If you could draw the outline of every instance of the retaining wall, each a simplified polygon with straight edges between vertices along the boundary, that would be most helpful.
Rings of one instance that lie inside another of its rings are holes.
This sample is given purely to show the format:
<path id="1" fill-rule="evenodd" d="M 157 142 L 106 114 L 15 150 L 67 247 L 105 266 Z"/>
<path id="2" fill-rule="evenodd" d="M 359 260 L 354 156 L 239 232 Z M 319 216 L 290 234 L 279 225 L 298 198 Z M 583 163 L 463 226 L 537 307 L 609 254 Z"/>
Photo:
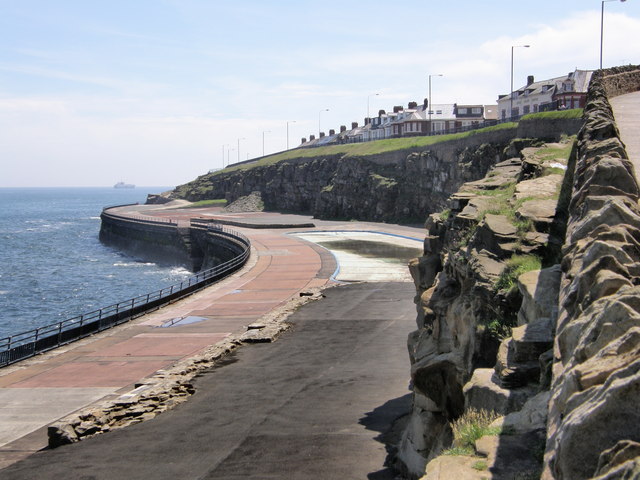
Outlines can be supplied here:
<path id="1" fill-rule="evenodd" d="M 576 167 L 565 243 L 563 248 L 562 277 L 556 333 L 545 464 L 542 479 L 576 480 L 596 477 L 600 479 L 636 478 L 640 471 L 640 289 L 640 214 L 638 204 L 640 193 L 634 170 L 621 141 L 607 97 L 640 90 L 640 67 L 624 67 L 595 73 L 590 86 L 585 111 L 585 127 L 580 131 L 578 147 L 579 155 Z"/>

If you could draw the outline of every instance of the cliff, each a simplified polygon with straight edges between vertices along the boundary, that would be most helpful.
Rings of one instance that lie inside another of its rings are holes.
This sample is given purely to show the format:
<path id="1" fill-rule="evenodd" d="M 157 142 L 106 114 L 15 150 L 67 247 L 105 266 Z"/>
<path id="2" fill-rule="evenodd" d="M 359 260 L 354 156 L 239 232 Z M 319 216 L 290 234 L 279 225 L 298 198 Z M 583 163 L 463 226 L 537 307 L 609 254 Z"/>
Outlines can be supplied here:
<path id="1" fill-rule="evenodd" d="M 266 209 L 312 214 L 318 218 L 350 218 L 383 222 L 422 221 L 425 214 L 444 208 L 449 196 L 463 183 L 483 177 L 490 166 L 502 160 L 505 148 L 516 138 L 535 138 L 558 139 L 562 133 L 576 133 L 580 122 L 572 118 L 522 120 L 520 125 L 508 124 L 464 134 L 441 137 L 424 137 L 416 139 L 398 139 L 315 149 L 297 149 L 275 157 L 269 157 L 203 176 L 187 184 L 178 187 L 168 196 L 193 201 L 215 198 L 225 198 L 231 202 L 257 191 L 261 193 Z"/>
<path id="2" fill-rule="evenodd" d="M 640 422 L 638 406 L 640 378 L 638 263 L 640 259 L 639 190 L 632 167 L 618 133 L 606 96 L 640 90 L 640 68 L 628 66 L 597 73 L 591 82 L 583 127 L 571 152 L 557 145 L 521 149 L 517 155 L 492 167 L 485 179 L 465 184 L 449 200 L 447 210 L 429 216 L 423 256 L 410 264 L 416 287 L 417 327 L 408 340 L 414 394 L 413 408 L 395 461 L 410 477 L 474 479 L 587 479 L 640 478 Z M 566 153 L 566 172 L 559 171 L 559 149 Z"/>

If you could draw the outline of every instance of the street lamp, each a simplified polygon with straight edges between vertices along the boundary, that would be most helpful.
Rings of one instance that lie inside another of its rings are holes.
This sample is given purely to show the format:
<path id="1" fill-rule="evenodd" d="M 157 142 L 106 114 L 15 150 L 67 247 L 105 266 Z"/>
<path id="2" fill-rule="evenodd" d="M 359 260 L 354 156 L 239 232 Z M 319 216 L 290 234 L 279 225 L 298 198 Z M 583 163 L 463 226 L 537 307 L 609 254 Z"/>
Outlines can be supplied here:
<path id="1" fill-rule="evenodd" d="M 238 138 L 237 143 L 237 154 L 238 162 L 240 162 L 240 142 L 241 140 L 245 140 L 244 136 L 243 138 Z"/>
<path id="2" fill-rule="evenodd" d="M 289 148 L 289 123 L 296 123 L 296 121 L 287 121 L 286 124 L 287 142 L 287 151 Z"/>
<path id="3" fill-rule="evenodd" d="M 602 0 L 601 5 L 601 19 L 600 40 L 600 69 L 604 68 L 603 67 L 603 37 L 604 15 L 604 5 L 606 2 L 617 1 L 615 0 Z M 620 0 L 620 2 L 624 2 L 627 0 Z"/>
<path id="4" fill-rule="evenodd" d="M 369 101 L 370 97 L 374 96 L 378 96 L 381 94 L 377 93 L 375 93 L 367 96 L 367 118 L 370 118 L 370 116 Z"/>
<path id="5" fill-rule="evenodd" d="M 222 166 L 224 169 L 225 165 L 225 147 L 228 147 L 228 144 L 223 144 L 222 147 Z"/>
<path id="6" fill-rule="evenodd" d="M 510 79 L 511 77 L 510 88 L 510 118 L 513 117 L 513 79 L 514 57 L 514 48 L 522 47 L 523 48 L 528 48 L 531 46 L 529 45 L 518 45 L 514 46 L 511 46 L 511 74 Z"/>
<path id="7" fill-rule="evenodd" d="M 263 131 L 262 134 L 262 155 L 264 158 L 265 154 L 265 135 L 266 133 L 270 133 L 270 131 Z"/>
<path id="8" fill-rule="evenodd" d="M 230 162 L 230 152 L 234 150 L 235 149 L 229 148 L 231 149 L 227 149 L 227 166 L 229 166 Z"/>
<path id="9" fill-rule="evenodd" d="M 429 127 L 429 131 L 433 131 L 432 125 L 431 122 L 431 117 L 433 109 L 432 106 L 433 106 L 432 102 L 431 93 L 431 78 L 435 76 L 440 77 L 444 76 L 442 75 L 444 74 L 429 74 L 428 77 L 428 102 L 427 109 L 428 107 Z"/>
<path id="10" fill-rule="evenodd" d="M 321 114 L 322 112 L 329 111 L 328 107 L 327 109 L 320 110 L 318 115 L 319 121 L 318 119 L 319 129 L 319 136 L 321 131 L 321 126 L 320 122 Z"/>

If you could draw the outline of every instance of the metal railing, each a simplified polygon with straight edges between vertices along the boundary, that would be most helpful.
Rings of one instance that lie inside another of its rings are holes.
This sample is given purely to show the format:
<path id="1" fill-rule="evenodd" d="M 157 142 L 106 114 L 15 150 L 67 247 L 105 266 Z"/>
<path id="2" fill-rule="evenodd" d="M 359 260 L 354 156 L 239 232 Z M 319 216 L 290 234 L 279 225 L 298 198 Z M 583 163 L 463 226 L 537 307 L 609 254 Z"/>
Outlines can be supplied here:
<path id="1" fill-rule="evenodd" d="M 238 232 L 221 226 L 207 225 L 208 233 L 214 236 L 223 237 L 237 245 L 241 253 L 229 260 L 212 268 L 198 273 L 179 283 L 108 306 L 59 322 L 0 339 L 0 368 L 21 360 L 77 340 L 129 321 L 143 314 L 161 307 L 193 293 L 227 276 L 242 267 L 250 256 L 250 239 Z"/>

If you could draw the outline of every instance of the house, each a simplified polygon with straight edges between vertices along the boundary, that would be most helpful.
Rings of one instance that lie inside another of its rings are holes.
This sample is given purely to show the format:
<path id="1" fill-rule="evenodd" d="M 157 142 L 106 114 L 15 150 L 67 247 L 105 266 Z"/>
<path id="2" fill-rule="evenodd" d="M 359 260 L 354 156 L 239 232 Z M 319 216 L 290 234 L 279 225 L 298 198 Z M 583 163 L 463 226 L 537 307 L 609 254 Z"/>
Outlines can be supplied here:
<path id="1" fill-rule="evenodd" d="M 507 95 L 501 95 L 498 99 L 498 107 L 500 119 L 505 119 L 509 117 L 518 117 L 525 114 L 548 110 L 555 110 L 559 108 L 583 108 L 585 101 L 587 88 L 593 71 L 576 70 L 564 76 L 536 82 L 532 75 L 528 76 L 526 85 Z"/>

